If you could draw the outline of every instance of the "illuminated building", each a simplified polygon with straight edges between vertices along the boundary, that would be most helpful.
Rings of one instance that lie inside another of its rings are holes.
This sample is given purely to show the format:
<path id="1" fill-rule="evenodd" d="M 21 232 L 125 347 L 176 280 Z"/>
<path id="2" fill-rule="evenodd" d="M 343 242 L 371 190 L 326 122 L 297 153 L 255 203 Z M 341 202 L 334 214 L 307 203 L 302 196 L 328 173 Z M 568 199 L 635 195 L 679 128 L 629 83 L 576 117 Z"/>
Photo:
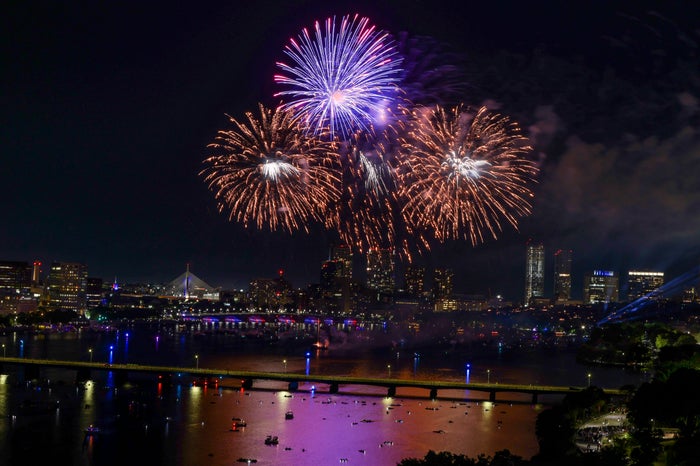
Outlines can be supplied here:
<path id="1" fill-rule="evenodd" d="M 554 302 L 566 302 L 570 300 L 571 296 L 571 278 L 572 250 L 558 249 L 554 255 Z"/>
<path id="2" fill-rule="evenodd" d="M 86 296 L 87 276 L 87 266 L 79 263 L 57 262 L 53 262 L 47 280 L 44 301 L 46 307 L 50 309 L 57 309 L 74 310 L 81 313 L 85 311 L 87 306 Z"/>
<path id="3" fill-rule="evenodd" d="M 404 273 L 404 289 L 409 296 L 418 296 L 422 294 L 424 290 L 424 282 L 425 268 L 417 266 L 407 266 Z"/>
<path id="4" fill-rule="evenodd" d="M 437 268 L 434 270 L 433 281 L 434 312 L 438 312 L 453 311 L 457 310 L 457 302 L 453 297 L 453 281 L 454 275 L 452 270 L 447 268 Z"/>
<path id="5" fill-rule="evenodd" d="M 103 279 L 100 278 L 88 277 L 86 283 L 86 292 L 87 308 L 94 308 L 101 305 L 104 297 L 103 283 Z"/>
<path id="6" fill-rule="evenodd" d="M 367 253 L 367 287 L 371 289 L 384 293 L 393 293 L 395 285 L 395 267 L 394 254 L 393 250 L 387 249 L 370 249 Z"/>
<path id="7" fill-rule="evenodd" d="M 41 275 L 42 271 L 41 268 L 42 264 L 39 260 L 35 260 L 33 263 L 32 274 L 31 281 L 32 279 L 32 285 L 36 285 L 40 284 L 41 280 Z"/>
<path id="8" fill-rule="evenodd" d="M 544 244 L 540 243 L 533 244 L 529 241 L 527 245 L 526 256 L 525 291 L 524 304 L 528 305 L 535 299 L 544 297 L 545 258 Z"/>
<path id="9" fill-rule="evenodd" d="M 436 300 L 446 299 L 451 297 L 453 292 L 453 282 L 454 274 L 451 269 L 443 268 L 437 268 L 434 270 L 433 289 L 433 295 Z"/>
<path id="10" fill-rule="evenodd" d="M 653 292 L 664 284 L 664 272 L 631 270 L 628 273 L 628 300 L 633 301 L 644 296 L 653 297 Z"/>
<path id="11" fill-rule="evenodd" d="M 27 262 L 4 261 L 0 261 L 0 313 L 6 313 L 17 312 L 21 299 L 29 296 L 31 284 L 31 268 Z"/>
<path id="12" fill-rule="evenodd" d="M 324 306 L 329 313 L 344 312 L 348 312 L 350 307 L 350 281 L 344 272 L 347 270 L 346 265 L 342 260 L 330 260 L 322 262 L 321 273 L 321 291 L 324 302 Z"/>
<path id="13" fill-rule="evenodd" d="M 583 296 L 583 300 L 584 304 L 591 304 L 619 302 L 619 278 L 613 271 L 601 270 L 596 270 L 591 274 L 586 274 L 584 281 Z"/>
<path id="14" fill-rule="evenodd" d="M 331 258 L 332 261 L 336 261 L 341 268 L 337 272 L 337 276 L 348 280 L 352 280 L 353 270 L 353 255 L 352 250 L 348 245 L 341 244 L 332 247 Z"/>

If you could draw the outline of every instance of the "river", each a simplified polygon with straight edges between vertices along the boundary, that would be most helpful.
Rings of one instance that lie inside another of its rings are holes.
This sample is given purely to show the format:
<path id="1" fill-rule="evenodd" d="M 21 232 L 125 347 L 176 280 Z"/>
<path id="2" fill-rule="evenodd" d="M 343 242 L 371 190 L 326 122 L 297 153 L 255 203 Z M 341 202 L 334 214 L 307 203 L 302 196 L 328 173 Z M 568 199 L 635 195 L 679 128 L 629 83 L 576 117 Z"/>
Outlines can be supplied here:
<path id="1" fill-rule="evenodd" d="M 7 366 L 0 376 L 0 454 L 7 465 L 148 465 L 229 466 L 248 459 L 260 465 L 332 465 L 340 463 L 371 465 L 394 465 L 406 457 L 422 457 L 431 449 L 475 456 L 505 449 L 529 459 L 538 449 L 534 429 L 537 414 L 559 398 L 542 397 L 534 406 L 525 395 L 500 395 L 496 402 L 486 401 L 485 394 L 454 391 L 440 392 L 437 400 L 430 400 L 425 390 L 399 388 L 395 397 L 388 398 L 384 388 L 341 386 L 338 394 L 329 394 L 327 387 L 302 384 L 296 392 L 288 392 L 285 383 L 257 381 L 251 390 L 240 390 L 237 381 L 223 380 L 205 385 L 185 378 L 171 385 L 143 376 L 118 386 L 111 371 L 96 371 L 86 383 L 75 384 L 75 372 L 43 369 L 40 380 L 28 382 L 20 370 Z M 310 350 L 305 345 L 271 345 L 243 341 L 224 333 L 203 334 L 158 326 L 139 326 L 114 332 L 80 332 L 33 334 L 9 333 L 0 337 L 6 356 L 158 364 L 188 367 L 380 377 L 454 380 L 478 382 L 585 386 L 589 382 L 607 387 L 641 383 L 646 375 L 609 368 L 592 368 L 578 365 L 571 351 L 473 349 L 411 351 L 396 347 L 331 346 L 326 350 Z M 265 445 L 266 436 L 277 436 L 279 444 Z M 245 427 L 234 426 L 233 417 L 246 420 Z M 91 426 L 100 430 L 87 436 L 86 429 Z M 293 411 L 293 420 L 284 416 Z"/>

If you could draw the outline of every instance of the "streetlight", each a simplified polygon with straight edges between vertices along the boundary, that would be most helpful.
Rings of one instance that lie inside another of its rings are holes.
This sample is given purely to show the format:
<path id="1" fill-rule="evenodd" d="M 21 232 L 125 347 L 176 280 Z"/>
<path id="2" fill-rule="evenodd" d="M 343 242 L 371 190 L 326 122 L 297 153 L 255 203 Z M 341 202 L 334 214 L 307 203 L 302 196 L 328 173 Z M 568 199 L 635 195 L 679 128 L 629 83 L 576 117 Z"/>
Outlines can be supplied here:
<path id="1" fill-rule="evenodd" d="M 592 386 L 591 385 L 591 378 L 592 374 L 590 373 L 587 374 L 588 382 L 588 387 Z"/>
<path id="2" fill-rule="evenodd" d="M 490 369 L 487 369 L 487 384 L 490 384 L 490 371 L 491 373 Z"/>
<path id="3" fill-rule="evenodd" d="M 93 349 L 91 348 L 88 349 L 90 359 L 90 363 L 94 362 L 93 361 Z"/>
<path id="4" fill-rule="evenodd" d="M 391 375 L 391 365 L 389 364 L 387 366 L 388 374 L 389 378 Z"/>
<path id="5" fill-rule="evenodd" d="M 2 344 L 3 352 L 3 357 L 6 357 L 6 348 L 5 344 Z"/>
<path id="6" fill-rule="evenodd" d="M 199 366 L 199 358 L 198 354 L 195 354 L 196 367 L 198 370 Z"/>
<path id="7" fill-rule="evenodd" d="M 287 369 L 287 361 L 285 358 L 283 361 L 284 366 L 284 370 L 286 373 Z"/>

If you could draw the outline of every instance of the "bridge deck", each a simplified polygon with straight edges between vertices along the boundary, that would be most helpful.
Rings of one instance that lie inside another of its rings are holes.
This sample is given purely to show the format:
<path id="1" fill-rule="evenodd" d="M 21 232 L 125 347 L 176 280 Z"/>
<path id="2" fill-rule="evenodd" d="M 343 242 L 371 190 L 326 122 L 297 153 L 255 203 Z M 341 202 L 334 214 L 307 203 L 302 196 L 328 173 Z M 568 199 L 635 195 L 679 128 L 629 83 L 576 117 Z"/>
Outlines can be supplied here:
<path id="1" fill-rule="evenodd" d="M 535 395 L 542 394 L 565 394 L 583 391 L 587 387 L 486 383 L 469 383 L 453 381 L 383 378 L 356 377 L 313 374 L 303 374 L 291 372 L 264 372 L 192 367 L 160 366 L 137 364 L 113 364 L 64 360 L 0 357 L 0 364 L 7 364 L 81 370 L 103 370 L 126 372 L 162 374 L 180 374 L 207 378 L 218 377 L 242 380 L 264 380 L 302 383 L 319 383 L 333 385 L 360 385 L 393 388 L 405 387 L 424 388 L 429 390 L 448 389 L 480 391 L 493 394 L 497 392 L 511 392 Z M 623 395 L 627 392 L 618 389 L 602 388 L 605 393 L 614 396 Z"/>

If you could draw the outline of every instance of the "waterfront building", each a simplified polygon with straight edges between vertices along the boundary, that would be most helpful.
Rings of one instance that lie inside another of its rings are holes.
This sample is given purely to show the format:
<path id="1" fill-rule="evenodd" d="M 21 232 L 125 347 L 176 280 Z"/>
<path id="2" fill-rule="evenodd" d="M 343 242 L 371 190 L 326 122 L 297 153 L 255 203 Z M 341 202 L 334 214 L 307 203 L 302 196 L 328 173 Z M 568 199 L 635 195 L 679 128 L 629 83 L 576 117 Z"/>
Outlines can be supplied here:
<path id="1" fill-rule="evenodd" d="M 554 255 L 554 292 L 553 299 L 555 303 L 567 303 L 571 298 L 571 278 L 572 256 L 572 251 L 565 249 L 558 249 Z"/>
<path id="2" fill-rule="evenodd" d="M 339 269 L 337 272 L 337 276 L 347 280 L 348 282 L 352 280 L 353 274 L 353 254 L 352 249 L 347 245 L 341 244 L 339 245 L 333 245 L 331 252 L 331 260 L 337 262 Z"/>
<path id="3" fill-rule="evenodd" d="M 416 297 L 422 295 L 424 291 L 424 284 L 425 268 L 423 267 L 410 265 L 406 267 L 404 274 L 404 291 L 410 296 Z"/>
<path id="4" fill-rule="evenodd" d="M 395 264 L 394 251 L 390 249 L 370 249 L 367 253 L 367 287 L 375 291 L 389 294 L 393 293 L 395 286 Z"/>
<path id="5" fill-rule="evenodd" d="M 103 288 L 103 279 L 95 277 L 88 277 L 86 284 L 86 292 L 87 308 L 94 308 L 100 306 L 102 303 L 105 295 L 105 291 Z"/>
<path id="6" fill-rule="evenodd" d="M 87 265 L 73 262 L 53 262 L 47 280 L 43 300 L 44 306 L 49 309 L 57 309 L 74 310 L 82 314 L 87 308 L 86 290 L 87 284 Z"/>
<path id="7" fill-rule="evenodd" d="M 456 311 L 458 303 L 453 296 L 453 284 L 454 274 L 452 270 L 448 268 L 434 268 L 433 286 L 434 312 Z"/>
<path id="8" fill-rule="evenodd" d="M 290 309 L 293 303 L 293 289 L 290 283 L 284 277 L 284 271 L 280 270 L 277 277 L 273 279 L 265 278 L 260 278 L 252 280 L 249 285 L 248 292 L 248 302 L 255 310 L 266 311 L 286 311 Z"/>
<path id="9" fill-rule="evenodd" d="M 13 261 L 0 261 L 0 314 L 4 314 L 17 312 L 20 305 L 20 301 L 27 298 L 30 294 L 31 284 L 31 268 L 27 262 Z"/>
<path id="10" fill-rule="evenodd" d="M 347 273 L 347 263 L 342 260 L 329 260 L 322 263 L 321 272 L 321 280 L 320 284 L 323 303 L 323 307 L 329 312 L 333 314 L 340 312 L 347 313 L 350 309 L 350 279 Z"/>
<path id="11" fill-rule="evenodd" d="M 526 254 L 525 292 L 524 299 L 524 304 L 529 305 L 534 299 L 540 299 L 544 297 L 545 260 L 545 252 L 543 243 L 534 243 L 528 240 Z"/>
<path id="12" fill-rule="evenodd" d="M 655 291 L 664 284 L 664 272 L 635 270 L 630 270 L 628 273 L 628 301 L 633 301 L 645 296 L 649 297 L 653 297 Z"/>
<path id="13" fill-rule="evenodd" d="M 584 304 L 589 304 L 610 303 L 619 301 L 619 278 L 613 271 L 605 270 L 595 270 L 593 273 L 587 274 L 584 279 L 583 298 Z"/>
<path id="14" fill-rule="evenodd" d="M 32 270 L 32 275 L 31 279 L 32 283 L 32 286 L 37 286 L 41 284 L 41 278 L 42 268 L 41 270 L 42 265 L 41 261 L 37 260 L 36 259 L 33 263 Z"/>
<path id="15" fill-rule="evenodd" d="M 453 289 L 453 284 L 454 274 L 452 270 L 448 268 L 434 268 L 433 289 L 433 294 L 435 301 L 452 297 Z"/>

